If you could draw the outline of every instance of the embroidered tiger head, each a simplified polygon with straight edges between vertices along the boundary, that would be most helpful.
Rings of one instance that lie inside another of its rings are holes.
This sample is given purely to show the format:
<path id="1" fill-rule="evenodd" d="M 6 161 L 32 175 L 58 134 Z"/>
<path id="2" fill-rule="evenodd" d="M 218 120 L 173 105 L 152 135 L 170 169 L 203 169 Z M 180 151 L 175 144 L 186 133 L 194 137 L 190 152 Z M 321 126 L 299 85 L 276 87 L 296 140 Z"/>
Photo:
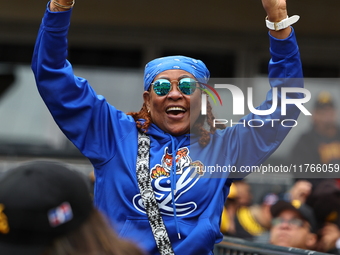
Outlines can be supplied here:
<path id="1" fill-rule="evenodd" d="M 151 171 L 151 178 L 155 179 L 164 176 L 168 177 L 170 174 L 172 166 L 172 161 L 173 159 L 172 154 L 168 154 L 168 148 L 166 148 L 160 164 L 157 164 Z M 185 168 L 190 166 L 191 161 L 192 161 L 189 155 L 188 156 L 189 152 L 188 148 L 184 147 L 184 148 L 179 149 L 176 154 L 176 174 L 182 174 Z"/>
<path id="2" fill-rule="evenodd" d="M 176 154 L 176 160 L 175 158 L 176 166 L 176 173 L 181 175 L 185 167 L 189 167 L 191 162 L 191 159 L 189 155 L 188 154 L 188 148 L 184 147 L 184 148 L 179 149 Z M 168 148 L 166 148 L 165 153 L 162 159 L 162 165 L 164 169 L 168 172 L 170 172 L 172 165 L 172 154 L 169 154 L 168 152 Z"/>

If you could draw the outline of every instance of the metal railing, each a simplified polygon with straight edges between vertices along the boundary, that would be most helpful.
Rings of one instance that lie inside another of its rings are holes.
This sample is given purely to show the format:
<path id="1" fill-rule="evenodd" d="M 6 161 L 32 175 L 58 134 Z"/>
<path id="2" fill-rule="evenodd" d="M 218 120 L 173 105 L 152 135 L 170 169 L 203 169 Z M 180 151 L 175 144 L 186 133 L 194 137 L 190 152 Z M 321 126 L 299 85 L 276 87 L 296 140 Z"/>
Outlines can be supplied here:
<path id="1" fill-rule="evenodd" d="M 296 248 L 287 247 L 283 247 L 269 244 L 257 243 L 252 242 L 237 238 L 228 237 L 224 237 L 223 241 L 215 245 L 214 255 L 293 255 L 325 255 L 329 253 L 324 253 Z"/>

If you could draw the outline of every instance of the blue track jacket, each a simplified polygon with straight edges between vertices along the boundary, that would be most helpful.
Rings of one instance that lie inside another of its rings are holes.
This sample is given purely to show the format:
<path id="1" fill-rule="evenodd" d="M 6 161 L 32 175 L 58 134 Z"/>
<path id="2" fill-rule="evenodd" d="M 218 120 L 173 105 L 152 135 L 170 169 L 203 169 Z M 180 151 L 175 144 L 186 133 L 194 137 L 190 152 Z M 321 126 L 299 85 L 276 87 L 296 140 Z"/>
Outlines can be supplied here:
<path id="1" fill-rule="evenodd" d="M 136 176 L 137 140 L 137 129 L 134 119 L 108 103 L 103 96 L 96 94 L 86 79 L 75 76 L 71 65 L 67 60 L 67 37 L 72 10 L 61 12 L 50 12 L 47 7 L 37 38 L 32 63 L 32 67 L 39 92 L 58 125 L 64 133 L 91 162 L 95 170 L 96 179 L 95 188 L 95 205 L 110 218 L 120 236 L 134 240 L 150 254 L 159 254 L 140 196 Z M 150 176 L 162 216 L 176 255 L 201 255 L 213 254 L 214 244 L 221 241 L 220 224 L 221 213 L 227 196 L 232 179 L 228 177 L 229 172 L 209 177 L 208 171 L 194 171 L 188 166 L 198 166 L 200 170 L 213 166 L 231 166 L 240 170 L 242 166 L 252 166 L 261 164 L 275 151 L 291 129 L 278 124 L 272 125 L 271 121 L 264 121 L 264 126 L 260 128 L 238 125 L 217 131 L 211 138 L 211 143 L 204 148 L 199 146 L 197 137 L 188 134 L 176 137 L 162 131 L 152 124 L 147 133 L 151 138 L 150 159 Z M 289 86 L 294 87 L 303 87 L 303 79 L 282 79 L 286 78 L 302 78 L 302 69 L 294 30 L 287 39 L 279 40 L 270 36 L 270 51 L 272 57 L 269 64 L 269 75 L 271 87 L 278 87 L 279 101 L 276 111 L 269 116 L 259 116 L 252 114 L 245 116 L 243 120 L 256 119 L 297 119 L 300 111 L 295 105 L 287 105 L 287 116 L 281 116 L 280 99 L 280 88 Z M 272 104 L 272 93 L 270 89 L 265 100 L 257 109 L 269 109 Z M 176 152 L 176 170 L 172 171 L 171 165 L 173 152 Z M 301 93 L 289 93 L 290 98 L 301 98 Z M 176 182 L 176 189 L 171 191 L 171 180 Z M 241 179 L 245 173 L 238 175 Z"/>

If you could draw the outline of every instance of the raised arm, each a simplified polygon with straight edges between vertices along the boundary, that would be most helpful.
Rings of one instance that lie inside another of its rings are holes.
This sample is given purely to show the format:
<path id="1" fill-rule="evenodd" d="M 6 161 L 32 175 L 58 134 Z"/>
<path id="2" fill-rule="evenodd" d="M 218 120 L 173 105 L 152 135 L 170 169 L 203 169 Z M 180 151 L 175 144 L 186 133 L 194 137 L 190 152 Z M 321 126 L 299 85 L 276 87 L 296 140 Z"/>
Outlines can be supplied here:
<path id="1" fill-rule="evenodd" d="M 135 127 L 134 121 L 128 116 L 107 103 L 104 97 L 96 94 L 86 79 L 74 75 L 72 64 L 67 60 L 68 52 L 68 34 L 71 18 L 72 9 L 72 3 L 65 0 L 53 0 L 47 6 L 40 27 L 36 41 L 32 61 L 32 69 L 34 73 L 37 87 L 41 96 L 56 122 L 68 139 L 72 141 L 79 150 L 95 164 L 101 164 L 110 159 L 115 152 L 115 146 L 112 145 L 118 140 L 120 140 Z M 123 127 L 123 123 L 127 124 Z"/>
<path id="2" fill-rule="evenodd" d="M 265 99 L 260 106 L 256 107 L 256 110 L 268 110 L 274 105 L 275 111 L 269 114 L 261 115 L 258 113 L 250 113 L 239 121 L 239 123 L 231 128 L 230 137 L 225 142 L 231 141 L 231 148 L 235 156 L 236 166 L 240 167 L 245 166 L 255 167 L 263 163 L 278 147 L 295 124 L 301 110 L 294 104 L 289 103 L 286 107 L 286 114 L 283 114 L 281 106 L 282 100 L 284 96 L 291 101 L 295 102 L 304 97 L 302 93 L 292 92 L 293 93 L 282 94 L 283 89 L 287 89 L 291 91 L 296 88 L 298 90 L 302 89 L 304 84 L 303 79 L 302 66 L 299 51 L 294 30 L 289 24 L 286 28 L 276 31 L 269 29 L 270 49 L 271 58 L 268 67 L 268 75 L 271 88 L 267 94 Z M 264 8 L 268 15 L 268 19 L 272 22 L 280 22 L 282 19 L 287 18 L 286 1 L 282 0 L 262 0 Z M 260 127 L 253 127 L 247 123 L 252 122 L 256 120 Z M 250 172 L 240 172 L 235 178 L 243 177 Z M 275 88 L 277 91 L 277 96 L 273 94 Z M 228 156 L 228 151 L 225 155 Z"/>

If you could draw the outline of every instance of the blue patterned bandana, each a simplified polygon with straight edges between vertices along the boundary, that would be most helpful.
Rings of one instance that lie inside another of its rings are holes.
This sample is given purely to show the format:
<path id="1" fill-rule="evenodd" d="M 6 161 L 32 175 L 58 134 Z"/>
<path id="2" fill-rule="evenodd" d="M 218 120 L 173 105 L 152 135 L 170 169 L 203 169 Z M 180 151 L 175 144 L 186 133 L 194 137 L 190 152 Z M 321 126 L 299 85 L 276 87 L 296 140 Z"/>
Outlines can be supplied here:
<path id="1" fill-rule="evenodd" d="M 151 61 L 145 66 L 144 77 L 144 90 L 147 91 L 155 77 L 160 73 L 164 71 L 174 69 L 178 69 L 186 71 L 191 74 L 197 79 L 201 82 L 207 83 L 210 76 L 210 72 L 202 61 L 188 57 L 184 56 L 169 56 L 155 59 Z"/>

